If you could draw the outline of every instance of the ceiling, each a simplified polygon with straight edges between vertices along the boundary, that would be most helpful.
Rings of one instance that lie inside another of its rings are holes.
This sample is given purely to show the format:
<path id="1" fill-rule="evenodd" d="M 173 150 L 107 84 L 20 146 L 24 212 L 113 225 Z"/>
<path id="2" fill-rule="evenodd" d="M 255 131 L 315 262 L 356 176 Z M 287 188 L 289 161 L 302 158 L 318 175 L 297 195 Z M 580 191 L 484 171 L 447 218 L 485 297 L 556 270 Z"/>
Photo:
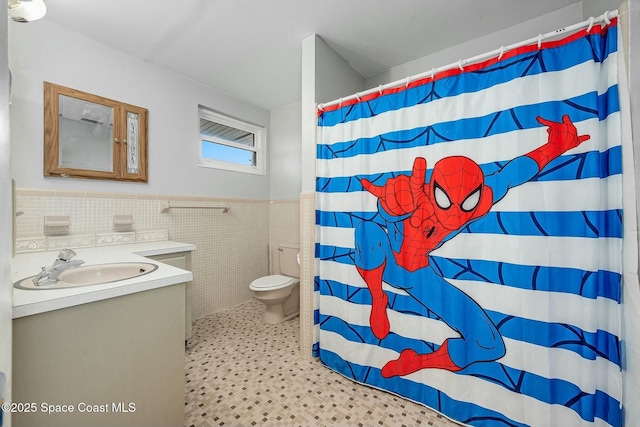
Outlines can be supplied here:
<path id="1" fill-rule="evenodd" d="M 579 0 L 250 0 L 47 0 L 47 14 L 45 19 L 87 36 L 111 47 L 167 69 L 270 111 L 300 100 L 301 84 L 301 39 L 315 32 L 366 78 L 390 68 L 579 2 Z"/>

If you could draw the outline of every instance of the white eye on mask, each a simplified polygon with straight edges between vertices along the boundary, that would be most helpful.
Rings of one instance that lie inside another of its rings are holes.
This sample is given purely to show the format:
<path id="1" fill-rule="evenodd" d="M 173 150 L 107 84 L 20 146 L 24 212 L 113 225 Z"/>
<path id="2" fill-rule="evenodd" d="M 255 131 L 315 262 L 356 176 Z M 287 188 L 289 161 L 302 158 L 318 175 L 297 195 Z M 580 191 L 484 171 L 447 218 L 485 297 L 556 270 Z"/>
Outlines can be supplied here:
<path id="1" fill-rule="evenodd" d="M 446 210 L 451 207 L 452 203 L 447 194 L 437 183 L 434 183 L 434 194 L 436 203 L 441 209 Z"/>
<path id="2" fill-rule="evenodd" d="M 480 186 L 475 190 L 465 199 L 461 205 L 461 210 L 465 212 L 470 212 L 476 208 L 480 200 L 481 190 Z"/>

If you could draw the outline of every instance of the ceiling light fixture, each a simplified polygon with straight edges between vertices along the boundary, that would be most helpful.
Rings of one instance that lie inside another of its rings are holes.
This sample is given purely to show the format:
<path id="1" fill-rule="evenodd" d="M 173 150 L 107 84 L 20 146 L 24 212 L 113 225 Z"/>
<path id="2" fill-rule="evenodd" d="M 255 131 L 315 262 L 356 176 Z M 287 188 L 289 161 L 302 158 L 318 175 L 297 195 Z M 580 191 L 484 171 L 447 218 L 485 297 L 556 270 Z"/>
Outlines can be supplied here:
<path id="1" fill-rule="evenodd" d="M 43 0 L 8 0 L 8 13 L 12 20 L 23 23 L 34 21 L 42 18 L 46 13 L 46 6 Z"/>

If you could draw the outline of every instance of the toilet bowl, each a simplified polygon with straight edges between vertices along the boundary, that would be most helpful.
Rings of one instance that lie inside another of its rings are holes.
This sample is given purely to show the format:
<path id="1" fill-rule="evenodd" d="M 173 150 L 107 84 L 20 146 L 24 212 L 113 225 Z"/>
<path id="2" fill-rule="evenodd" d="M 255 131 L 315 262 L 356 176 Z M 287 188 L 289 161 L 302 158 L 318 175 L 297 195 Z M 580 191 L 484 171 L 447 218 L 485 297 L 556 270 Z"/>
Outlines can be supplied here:
<path id="1" fill-rule="evenodd" d="M 274 324 L 281 323 L 294 317 L 299 314 L 299 265 L 298 258 L 299 250 L 297 246 L 291 245 L 281 245 L 278 247 L 280 270 L 281 274 L 277 274 L 261 277 L 255 280 L 250 284 L 249 288 L 253 291 L 254 297 L 265 305 L 264 319 L 265 323 Z"/>

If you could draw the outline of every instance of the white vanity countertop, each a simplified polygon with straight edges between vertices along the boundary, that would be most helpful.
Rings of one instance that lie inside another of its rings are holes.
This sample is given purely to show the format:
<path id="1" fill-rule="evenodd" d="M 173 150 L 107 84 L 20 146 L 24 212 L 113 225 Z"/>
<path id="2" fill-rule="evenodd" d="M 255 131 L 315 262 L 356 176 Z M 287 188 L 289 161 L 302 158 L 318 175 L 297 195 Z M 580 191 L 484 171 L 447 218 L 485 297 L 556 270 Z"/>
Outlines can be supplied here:
<path id="1" fill-rule="evenodd" d="M 13 318 L 22 317 L 129 294 L 191 281 L 193 277 L 193 273 L 144 257 L 190 251 L 196 250 L 195 245 L 170 241 L 155 242 L 73 249 L 78 254 L 74 257 L 85 261 L 84 265 L 124 262 L 151 262 L 158 265 L 158 269 L 150 273 L 135 278 L 102 284 L 63 289 L 27 290 L 13 288 Z M 12 284 L 39 273 L 42 266 L 50 266 L 56 258 L 59 250 L 18 254 L 12 260 Z"/>

